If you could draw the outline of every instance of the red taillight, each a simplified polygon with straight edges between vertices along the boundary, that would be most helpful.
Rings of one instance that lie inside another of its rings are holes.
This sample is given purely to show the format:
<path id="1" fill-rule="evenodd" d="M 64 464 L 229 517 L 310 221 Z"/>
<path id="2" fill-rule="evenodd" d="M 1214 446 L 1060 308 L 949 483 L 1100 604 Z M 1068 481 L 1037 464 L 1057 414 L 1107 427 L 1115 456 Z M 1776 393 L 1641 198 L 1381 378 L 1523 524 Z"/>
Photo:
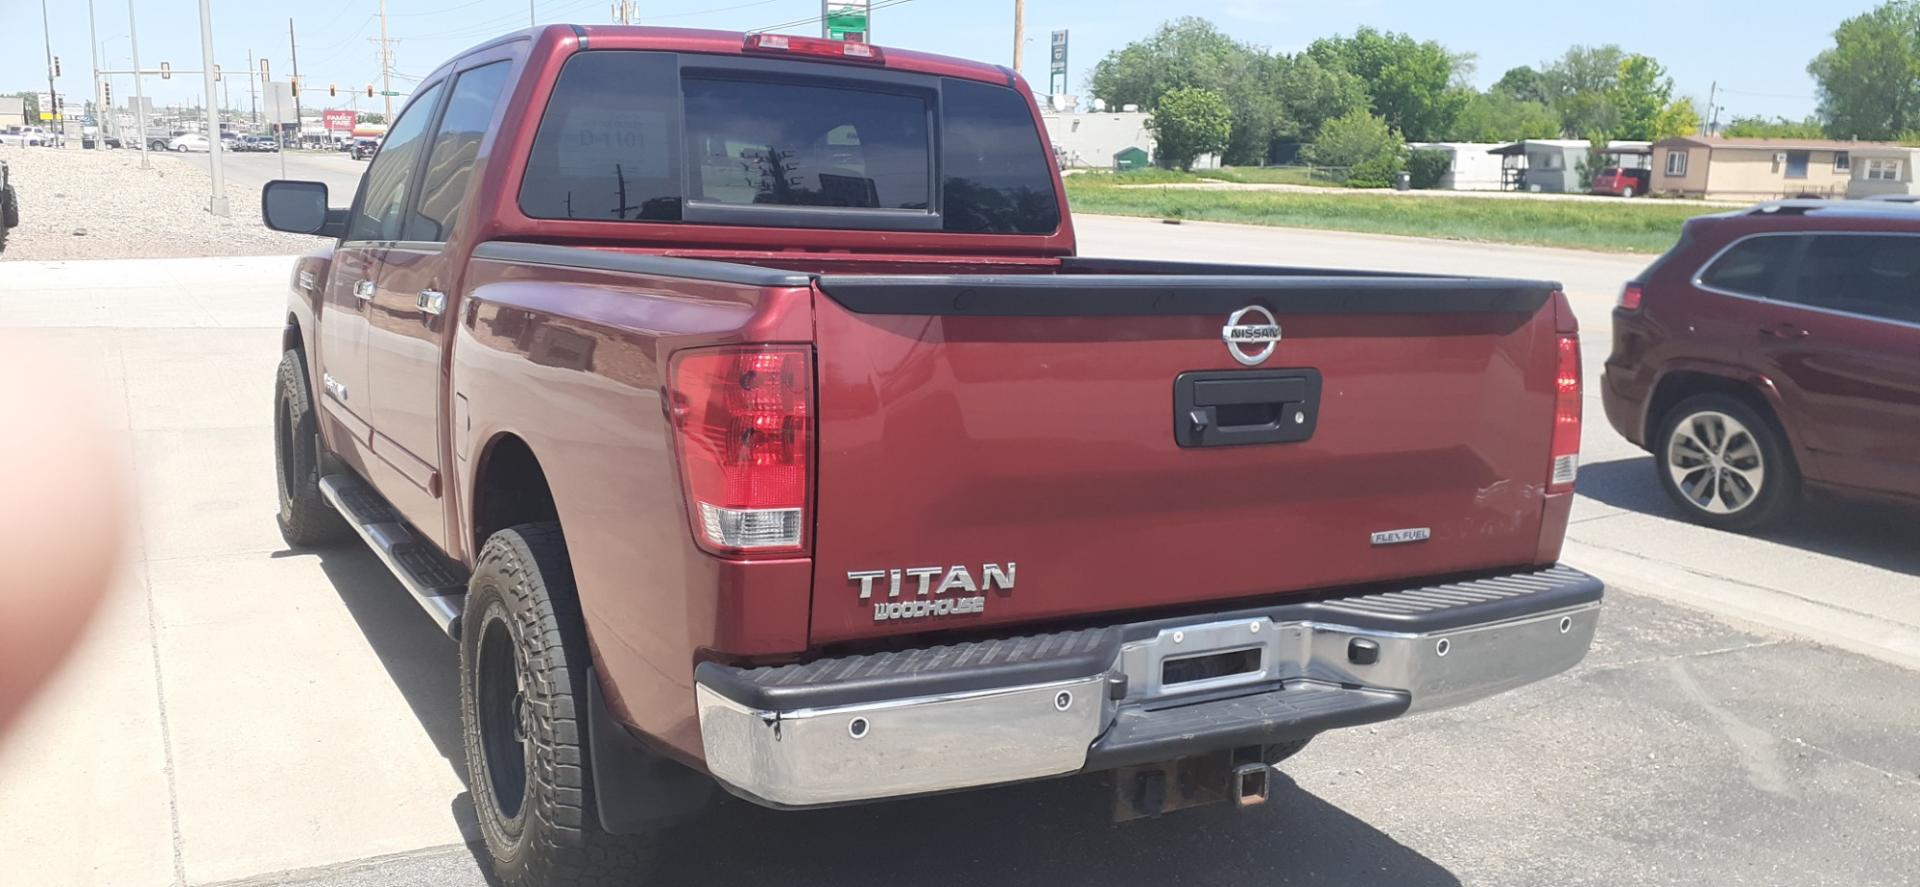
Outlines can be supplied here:
<path id="1" fill-rule="evenodd" d="M 1582 384 L 1580 370 L 1578 335 L 1562 333 L 1558 338 L 1553 431 L 1551 441 L 1551 464 L 1548 492 L 1564 492 L 1574 489 L 1577 474 L 1582 422 Z"/>
<path id="2" fill-rule="evenodd" d="M 861 42 L 824 39 L 777 34 L 750 34 L 745 38 L 744 49 L 750 52 L 767 52 L 791 55 L 800 55 L 879 64 L 884 64 L 883 50 Z"/>
<path id="3" fill-rule="evenodd" d="M 1634 283 L 1628 283 L 1624 287 L 1620 295 L 1617 306 L 1620 310 L 1631 311 L 1636 311 L 1640 309 L 1643 297 L 1643 291 L 1641 285 Z"/>
<path id="4" fill-rule="evenodd" d="M 670 406 L 695 537 L 705 547 L 719 553 L 764 552 L 804 551 L 811 449 L 810 352 L 803 346 L 747 346 L 686 350 L 673 356 L 669 377 Z"/>

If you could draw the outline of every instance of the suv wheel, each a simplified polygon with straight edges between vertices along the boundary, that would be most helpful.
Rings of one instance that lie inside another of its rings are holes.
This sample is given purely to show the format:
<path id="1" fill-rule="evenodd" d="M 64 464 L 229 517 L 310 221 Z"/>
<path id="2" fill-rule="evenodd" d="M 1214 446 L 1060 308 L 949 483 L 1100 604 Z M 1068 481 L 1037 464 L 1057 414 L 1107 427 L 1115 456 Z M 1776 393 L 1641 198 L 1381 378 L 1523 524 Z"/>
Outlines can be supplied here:
<path id="1" fill-rule="evenodd" d="M 469 781 L 481 832 L 497 878 L 506 887 L 545 887 L 549 885 L 636 883 L 645 873 L 654 843 L 646 837 L 612 836 L 600 827 L 592 787 L 588 732 L 588 652 L 564 540 L 557 523 L 525 524 L 497 532 L 484 545 L 471 579 L 460 628 L 462 720 Z"/>
<path id="2" fill-rule="evenodd" d="M 1791 454 L 1769 420 L 1738 399 L 1720 394 L 1703 394 L 1687 398 L 1668 411 L 1658 433 L 1657 468 L 1661 484 L 1692 520 L 1717 528 L 1738 531 L 1752 530 L 1777 520 L 1798 496 L 1799 476 Z"/>
<path id="3" fill-rule="evenodd" d="M 1629 186 L 1622 189 L 1621 193 L 1621 197 L 1625 199 L 1632 199 L 1636 194 L 1635 189 Z"/>

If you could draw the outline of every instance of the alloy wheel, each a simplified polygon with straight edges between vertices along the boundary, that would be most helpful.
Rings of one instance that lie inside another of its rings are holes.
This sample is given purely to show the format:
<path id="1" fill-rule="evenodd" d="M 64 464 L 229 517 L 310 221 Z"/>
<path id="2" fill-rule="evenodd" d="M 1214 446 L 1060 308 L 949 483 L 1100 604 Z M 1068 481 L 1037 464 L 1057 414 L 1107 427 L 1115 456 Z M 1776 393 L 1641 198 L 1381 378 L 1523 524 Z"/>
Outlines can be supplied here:
<path id="1" fill-rule="evenodd" d="M 1752 431 L 1736 418 L 1718 411 L 1702 411 L 1687 416 L 1673 427 L 1666 449 L 1667 470 L 1682 498 L 1701 510 L 1715 515 L 1730 515 L 1743 511 L 1756 501 L 1766 481 L 1766 467 L 1762 450 Z"/>

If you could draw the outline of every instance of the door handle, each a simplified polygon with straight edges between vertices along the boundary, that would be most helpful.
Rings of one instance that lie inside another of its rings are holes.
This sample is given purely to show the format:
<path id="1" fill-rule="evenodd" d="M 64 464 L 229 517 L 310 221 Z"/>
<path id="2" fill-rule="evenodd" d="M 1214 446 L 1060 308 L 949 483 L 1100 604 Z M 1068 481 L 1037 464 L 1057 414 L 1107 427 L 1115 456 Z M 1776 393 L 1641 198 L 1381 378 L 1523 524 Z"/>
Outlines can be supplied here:
<path id="1" fill-rule="evenodd" d="M 443 292 L 433 289 L 427 289 L 419 292 L 417 298 L 417 308 L 426 314 L 438 316 L 443 313 L 446 303 L 446 297 Z"/>
<path id="2" fill-rule="evenodd" d="M 373 299 L 375 295 L 375 284 L 369 279 L 361 279 L 354 284 L 353 293 L 356 298 L 362 301 L 369 301 Z"/>
<path id="3" fill-rule="evenodd" d="M 1783 323 L 1761 328 L 1760 333 L 1767 337 L 1786 340 L 1803 339 L 1810 335 L 1809 331 L 1790 323 Z"/>

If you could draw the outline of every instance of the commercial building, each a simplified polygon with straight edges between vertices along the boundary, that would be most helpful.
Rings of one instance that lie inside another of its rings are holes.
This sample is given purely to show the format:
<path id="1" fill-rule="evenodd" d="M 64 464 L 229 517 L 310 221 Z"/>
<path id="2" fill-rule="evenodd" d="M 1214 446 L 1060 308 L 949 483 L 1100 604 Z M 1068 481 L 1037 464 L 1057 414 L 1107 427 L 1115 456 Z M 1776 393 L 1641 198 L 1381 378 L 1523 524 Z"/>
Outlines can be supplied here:
<path id="1" fill-rule="evenodd" d="M 25 115 L 25 102 L 23 98 L 16 96 L 0 96 L 0 131 L 10 127 L 15 127 L 28 125 Z"/>
<path id="2" fill-rule="evenodd" d="M 1085 112 L 1043 110 L 1041 115 L 1048 137 L 1063 168 L 1112 169 L 1117 154 L 1130 148 L 1138 148 L 1152 155 L 1157 145 L 1146 125 L 1150 115 L 1140 111 L 1099 111 Z"/>

